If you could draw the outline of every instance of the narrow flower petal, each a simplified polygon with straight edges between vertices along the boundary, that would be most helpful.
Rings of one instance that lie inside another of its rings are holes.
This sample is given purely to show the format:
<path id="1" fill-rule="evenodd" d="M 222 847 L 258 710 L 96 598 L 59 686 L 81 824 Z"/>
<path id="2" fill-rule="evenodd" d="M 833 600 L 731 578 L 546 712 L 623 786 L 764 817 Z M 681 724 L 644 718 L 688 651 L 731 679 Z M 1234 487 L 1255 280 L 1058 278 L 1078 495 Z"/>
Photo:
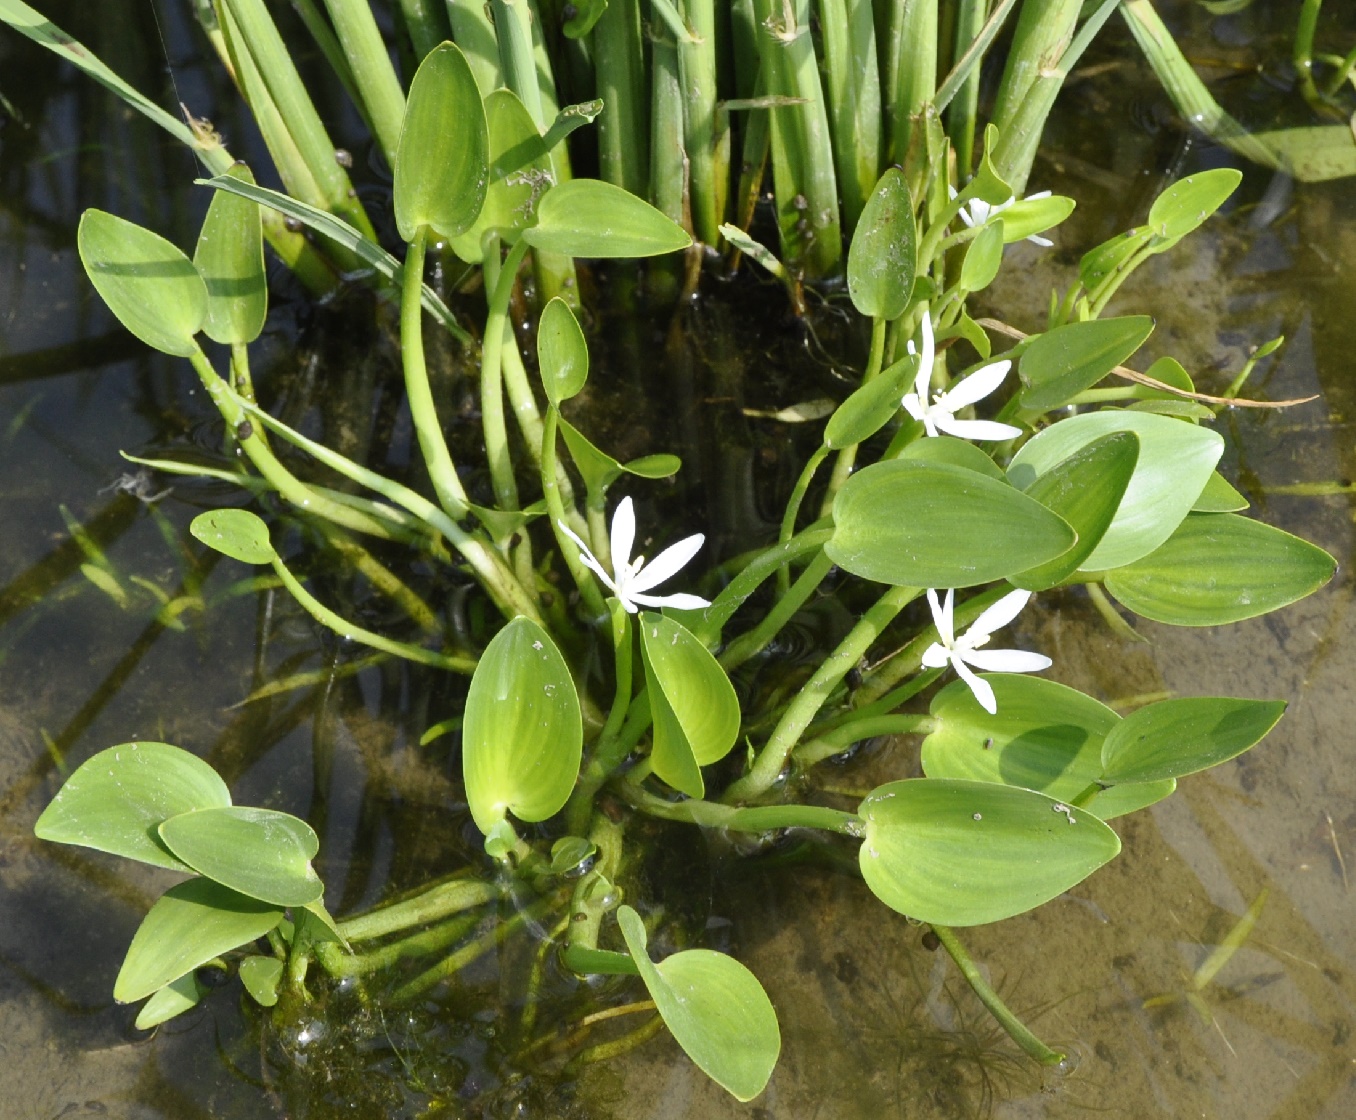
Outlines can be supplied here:
<path id="1" fill-rule="evenodd" d="M 676 593 L 671 595 L 657 596 L 642 594 L 632 594 L 628 597 L 635 603 L 646 606 L 658 607 L 669 606 L 683 610 L 693 610 L 705 608 L 711 605 L 709 601 L 699 596 L 685 593 Z"/>
<path id="2" fill-rule="evenodd" d="M 1053 241 L 1033 233 L 1024 239 L 1041 247 L 1053 247 Z"/>
<path id="3" fill-rule="evenodd" d="M 1052 192 L 1049 190 L 1043 190 L 1025 196 L 1025 201 L 1033 201 L 1040 200 L 1051 197 Z"/>
<path id="4" fill-rule="evenodd" d="M 958 420 L 949 414 L 938 413 L 933 416 L 937 427 L 948 434 L 965 439 L 998 441 L 1016 438 L 1022 434 L 1022 429 L 994 421 L 974 420 Z"/>
<path id="5" fill-rule="evenodd" d="M 704 542 L 704 534 L 694 534 L 668 547 L 643 566 L 628 582 L 628 592 L 646 592 L 673 576 L 687 564 L 701 548 Z"/>
<path id="6" fill-rule="evenodd" d="M 926 411 L 925 407 L 916 393 L 909 393 L 904 396 L 901 403 L 903 407 L 914 420 L 919 421 L 924 421 Z"/>
<path id="7" fill-rule="evenodd" d="M 949 663 L 950 653 L 941 643 L 934 643 L 924 651 L 921 660 L 921 665 L 933 669 L 943 668 Z"/>
<path id="8" fill-rule="evenodd" d="M 963 650 L 958 654 L 965 662 L 983 671 L 1016 673 L 1037 672 L 1050 667 L 1052 663 L 1051 659 L 1041 654 L 1027 651 L 1013 650 Z"/>
<path id="9" fill-rule="evenodd" d="M 620 578 L 621 574 L 629 565 L 635 537 L 635 518 L 632 500 L 629 496 L 621 501 L 613 515 L 610 534 L 610 540 L 613 568 Z"/>
<path id="10" fill-rule="evenodd" d="M 933 329 L 929 312 L 923 314 L 921 323 L 920 380 L 926 371 L 927 380 L 921 382 L 922 387 L 919 391 L 921 396 L 926 400 L 935 361 L 935 350 Z"/>
<path id="11" fill-rule="evenodd" d="M 558 526 L 574 543 L 578 547 L 581 561 L 599 577 L 610 591 L 616 593 L 616 586 L 613 580 L 597 560 L 586 543 L 562 521 L 557 521 Z"/>
<path id="12" fill-rule="evenodd" d="M 1019 590 L 1008 593 L 980 614 L 967 632 L 966 638 L 987 637 L 1013 621 L 1028 604 L 1032 593 L 1028 590 Z"/>
<path id="13" fill-rule="evenodd" d="M 952 618 L 952 598 L 953 592 L 949 591 L 945 608 L 940 606 L 935 589 L 927 589 L 926 595 L 935 626 L 941 640 L 941 644 L 949 649 L 954 641 L 954 634 Z"/>
<path id="14" fill-rule="evenodd" d="M 913 395 L 924 405 L 929 400 L 933 368 L 930 362 L 926 364 L 920 359 L 918 372 L 915 378 Z"/>
<path id="15" fill-rule="evenodd" d="M 972 405 L 993 393 L 1003 382 L 1012 365 L 1011 360 L 1003 360 L 986 365 L 959 382 L 945 393 L 939 403 L 944 403 L 947 410 L 953 413 L 964 407 Z"/>
<path id="16" fill-rule="evenodd" d="M 953 658 L 952 663 L 958 674 L 971 690 L 981 707 L 991 715 L 996 714 L 997 710 L 996 698 L 992 688 L 988 683 L 976 675 L 958 658 Z"/>

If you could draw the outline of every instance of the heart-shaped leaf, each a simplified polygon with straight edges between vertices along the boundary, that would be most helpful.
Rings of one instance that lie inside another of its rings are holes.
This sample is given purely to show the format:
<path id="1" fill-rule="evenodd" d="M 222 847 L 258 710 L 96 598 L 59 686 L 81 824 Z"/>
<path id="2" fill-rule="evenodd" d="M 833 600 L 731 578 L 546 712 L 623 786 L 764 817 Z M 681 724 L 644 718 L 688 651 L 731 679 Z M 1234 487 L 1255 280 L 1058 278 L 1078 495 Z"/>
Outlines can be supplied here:
<path id="1" fill-rule="evenodd" d="M 781 1041 L 775 1010 L 757 978 L 743 964 L 724 954 L 702 949 L 680 951 L 656 965 L 648 958 L 646 927 L 634 909 L 624 904 L 618 911 L 618 923 L 630 953 L 659 1014 L 677 1042 L 700 1069 L 743 1103 L 752 1100 L 764 1090 L 779 1057 Z"/>
<path id="2" fill-rule="evenodd" d="M 543 821 L 562 809 L 577 780 L 582 752 L 582 719 L 578 696 L 566 662 L 549 634 L 533 620 L 518 616 L 490 641 L 474 671 L 465 708 L 462 755 L 463 775 L 470 809 L 478 829 L 487 834 L 510 811 L 523 821 Z"/>
<path id="3" fill-rule="evenodd" d="M 248 564 L 270 564 L 277 555 L 271 544 L 266 523 L 254 513 L 241 509 L 218 509 L 199 514 L 190 524 L 190 533 L 202 543 L 227 556 Z"/>
<path id="4" fill-rule="evenodd" d="M 682 228 L 657 209 L 621 188 L 599 180 L 574 179 L 552 186 L 539 201 L 537 212 L 537 224 L 525 230 L 522 236 L 535 248 L 568 256 L 590 258 L 626 258 L 654 256 L 685 249 L 691 245 L 691 238 Z"/>
<path id="5" fill-rule="evenodd" d="M 741 718 L 738 699 L 726 673 L 703 644 L 681 624 L 663 615 L 645 612 L 639 618 L 643 660 L 654 726 L 652 756 L 655 773 L 671 786 L 693 797 L 701 797 L 705 789 L 700 767 L 718 761 L 728 753 L 737 738 Z"/>
<path id="6" fill-rule="evenodd" d="M 195 248 L 194 263 L 205 285 L 208 298 L 206 318 L 202 328 L 209 338 L 223 344 L 246 344 L 254 341 L 261 332 L 267 315 L 268 295 L 264 262 L 262 224 L 258 206 L 242 196 L 225 191 L 215 191 Z M 236 163 L 225 174 L 253 186 L 253 175 L 244 163 Z"/>
<path id="7" fill-rule="evenodd" d="M 1078 542 L 1067 553 L 1044 565 L 1009 577 L 1016 586 L 1032 590 L 1042 590 L 1055 586 L 1072 576 L 1097 546 L 1114 520 L 1134 472 L 1139 453 L 1139 438 L 1132 432 L 1115 432 L 1088 444 L 1033 482 L 1025 493 L 1061 516 L 1078 533 Z"/>
<path id="8" fill-rule="evenodd" d="M 482 210 L 488 185 L 489 142 L 485 111 L 472 71 L 459 47 L 446 41 L 425 56 L 411 81 L 394 168 L 394 212 L 400 237 L 409 243 L 422 225 L 444 237 L 453 238 L 472 226 Z"/>
<path id="9" fill-rule="evenodd" d="M 278 989 L 283 969 L 283 962 L 277 958 L 258 955 L 250 955 L 241 960 L 239 967 L 239 975 L 245 989 L 256 1002 L 265 1007 L 275 1006 L 278 1000 Z"/>
<path id="10" fill-rule="evenodd" d="M 135 1027 L 139 1030 L 149 1030 L 191 1009 L 201 1001 L 207 992 L 198 981 L 194 972 L 190 972 L 156 991 L 145 1003 L 135 1019 Z"/>
<path id="11" fill-rule="evenodd" d="M 1259 742 L 1281 718 L 1287 705 L 1282 701 L 1261 701 L 1231 698 L 1180 698 L 1161 701 L 1139 709 L 1119 723 L 1106 737 L 1101 746 L 1102 778 L 1108 782 L 1142 782 L 1175 778 L 1195 773 L 1236 757 Z"/>
<path id="12" fill-rule="evenodd" d="M 157 831 L 161 822 L 182 813 L 231 805 L 229 789 L 210 765 L 181 748 L 157 742 L 129 742 L 100 751 L 76 769 L 39 818 L 33 829 L 40 839 L 86 847 L 178 871 L 192 870 L 165 847 Z"/>
<path id="13" fill-rule="evenodd" d="M 912 201 L 904 174 L 896 168 L 889 168 L 882 174 L 861 213 L 850 244 L 847 266 L 847 280 L 849 295 L 858 312 L 865 316 L 886 320 L 897 319 L 908 307 L 917 265 L 917 234 Z"/>
<path id="14" fill-rule="evenodd" d="M 1141 444 L 1135 469 L 1112 523 L 1080 570 L 1095 571 L 1121 567 L 1149 554 L 1171 536 L 1204 488 L 1223 451 L 1223 440 L 1219 433 L 1164 417 L 1110 409 L 1064 419 L 1037 434 L 1018 451 L 1008 469 L 1008 478 L 1022 490 L 1081 449 L 1113 432 L 1133 431 Z"/>
<path id="15" fill-rule="evenodd" d="M 1161 622 L 1185 626 L 1214 626 L 1261 615 L 1306 597 L 1331 579 L 1337 563 L 1325 550 L 1283 531 L 1237 514 L 1190 514 L 1167 541 L 1150 554 L 1105 575 L 1105 587 L 1119 601 L 1139 615 Z M 1178 421 L 1164 421 L 1185 429 Z"/>
<path id="16" fill-rule="evenodd" d="M 319 849 L 318 837 L 307 823 L 289 814 L 262 808 L 228 806 L 183 813 L 166 820 L 158 827 L 161 838 L 180 860 L 202 875 L 250 897 L 281 906 L 303 906 L 320 898 L 325 888 L 309 863 Z"/>
<path id="17" fill-rule="evenodd" d="M 537 356 L 542 379 L 548 399 L 556 407 L 580 392 L 586 383 L 589 369 L 589 354 L 586 340 L 574 313 L 566 302 L 558 296 L 551 299 L 543 311 L 539 320 L 537 342 Z"/>
<path id="18" fill-rule="evenodd" d="M 114 986 L 114 998 L 121 1003 L 133 1002 L 147 996 L 220 955 L 265 935 L 283 919 L 283 909 L 240 894 L 206 878 L 194 878 L 169 889 L 156 901 L 135 934 Z"/>
<path id="19" fill-rule="evenodd" d="M 946 464 L 897 460 L 874 464 L 852 476 L 838 493 L 834 505 L 835 533 L 824 549 L 833 562 L 859 577 L 900 586 L 960 588 L 988 582 L 1048 562 L 1068 550 L 1077 540 L 1073 529 L 1055 514 L 1014 487 L 971 470 Z"/>
<path id="20" fill-rule="evenodd" d="M 1019 362 L 1019 373 L 1026 386 L 1021 395 L 1022 407 L 1033 412 L 1044 412 L 1064 405 L 1079 393 L 1095 384 L 1135 353 L 1153 331 L 1153 320 L 1146 315 L 1068 323 L 1040 335 L 1024 350 Z"/>
<path id="21" fill-rule="evenodd" d="M 208 313 L 208 292 L 193 262 L 174 245 L 153 232 L 105 212 L 92 209 L 82 214 L 77 237 L 79 256 L 94 287 L 123 326 L 148 346 L 172 355 L 190 357 L 199 350 L 194 336 L 202 329 Z"/>
<path id="22" fill-rule="evenodd" d="M 859 863 L 868 887 L 890 908 L 920 921 L 951 926 L 968 926 L 997 921 L 1031 910 L 1080 882 L 1118 853 L 1121 845 L 1115 833 L 1095 815 L 1036 792 L 983 782 L 925 778 L 893 782 L 877 788 L 858 808 L 865 822 L 865 836 L 859 852 Z"/>

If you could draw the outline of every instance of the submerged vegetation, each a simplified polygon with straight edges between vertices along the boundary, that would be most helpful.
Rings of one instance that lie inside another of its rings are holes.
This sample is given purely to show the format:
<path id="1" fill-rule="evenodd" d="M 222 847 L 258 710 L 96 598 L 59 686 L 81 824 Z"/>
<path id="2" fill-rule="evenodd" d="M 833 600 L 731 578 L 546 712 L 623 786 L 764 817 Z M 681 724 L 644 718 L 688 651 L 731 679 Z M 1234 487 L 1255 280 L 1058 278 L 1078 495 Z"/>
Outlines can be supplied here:
<path id="1" fill-rule="evenodd" d="M 972 313 L 971 297 L 995 283 L 1008 245 L 1041 238 L 1073 212 L 1073 199 L 1025 188 L 1044 123 L 1065 76 L 1112 14 L 1123 16 L 1178 103 L 1245 157 L 1313 177 L 1356 172 L 1329 125 L 1256 135 L 1208 108 L 1148 0 L 846 3 L 690 1 L 399 5 L 400 53 L 417 65 L 403 87 L 368 0 L 296 5 L 392 170 L 391 214 L 374 218 L 354 189 L 263 0 L 195 3 L 196 17 L 248 103 L 287 193 L 260 186 L 205 120 L 167 115 L 19 0 L 0 0 L 0 18 L 68 58 L 197 152 L 214 194 L 192 256 L 150 230 L 98 209 L 84 214 L 78 248 L 90 281 L 122 324 L 147 346 L 187 360 L 225 424 L 239 470 L 138 458 L 147 470 L 230 481 L 255 507 L 212 510 L 193 520 L 192 536 L 234 562 L 264 569 L 321 625 L 347 641 L 469 680 L 427 736 L 460 738 L 461 788 L 485 854 L 377 909 L 336 918 L 325 908 L 312 826 L 286 812 L 236 805 L 223 778 L 189 751 L 147 740 L 107 748 L 76 768 L 37 823 L 36 833 L 188 875 L 150 907 L 113 986 L 148 1028 L 209 996 L 204 970 L 232 970 L 284 1036 L 354 990 L 366 1012 L 412 1008 L 495 949 L 516 946 L 525 1000 L 511 1058 L 575 1068 L 644 1042 L 662 1025 L 705 1073 L 743 1102 L 763 1092 L 781 1050 L 776 1010 L 756 977 L 731 955 L 693 944 L 678 906 L 654 905 L 656 820 L 769 840 L 817 833 L 894 913 L 926 925 L 999 1024 L 1034 1062 L 1064 1060 L 1009 1009 L 970 958 L 957 930 L 1023 914 L 1073 887 L 1120 853 L 1110 821 L 1171 796 L 1178 779 L 1238 757 L 1282 718 L 1282 702 L 1225 697 L 1162 698 L 1123 716 L 1092 697 L 1034 675 L 1052 662 L 1036 650 L 989 648 L 1033 596 L 1078 584 L 1115 629 L 1129 628 L 1119 609 L 1171 626 L 1217 626 L 1276 611 L 1325 585 L 1336 565 L 1323 549 L 1243 515 L 1248 503 L 1217 471 L 1225 440 L 1207 425 L 1221 409 L 1285 405 L 1242 398 L 1257 352 L 1221 396 L 1205 395 L 1171 356 L 1141 373 L 1125 366 L 1154 330 L 1148 315 L 1102 316 L 1128 276 L 1202 226 L 1238 187 L 1239 172 L 1211 169 L 1172 183 L 1139 226 L 1088 250 L 1037 334 Z M 683 468 L 669 453 L 621 462 L 595 443 L 569 404 L 589 386 L 588 262 L 611 259 L 617 300 L 637 315 L 694 290 L 723 249 L 776 275 L 793 307 L 839 279 L 871 340 L 860 380 L 832 409 L 785 499 L 778 539 L 715 567 L 700 534 L 639 529 L 632 495 Z M 258 402 L 249 361 L 268 317 L 265 244 L 317 295 L 360 276 L 398 302 L 403 387 L 425 480 L 399 481 L 284 422 Z M 370 629 L 327 604 L 274 545 L 283 523 L 302 523 L 417 624 Z M 828 587 L 848 616 L 808 673 L 767 689 L 740 688 L 740 670 L 764 655 Z M 823 764 L 880 735 L 921 735 L 921 778 L 900 774 L 848 805 L 819 778 Z M 429 331 L 477 367 L 478 439 L 453 438 Z M 1306 4 L 1297 43 L 1310 104 L 1343 109 L 1355 59 L 1314 54 L 1318 4 Z M 629 977 L 631 999 L 561 1033 L 552 1013 L 607 976 Z M 408 576 L 421 567 L 442 573 L 440 594 L 476 601 L 472 625 L 451 628 Z M 999 43 L 1006 49 L 991 113 L 980 116 L 981 68 Z M 431 272 L 484 295 L 479 330 Z M 777 250 L 757 241 L 756 204 L 771 180 Z M 393 225 L 404 253 L 392 255 L 376 233 Z M 602 1043 L 586 1027 L 621 1026 Z"/>

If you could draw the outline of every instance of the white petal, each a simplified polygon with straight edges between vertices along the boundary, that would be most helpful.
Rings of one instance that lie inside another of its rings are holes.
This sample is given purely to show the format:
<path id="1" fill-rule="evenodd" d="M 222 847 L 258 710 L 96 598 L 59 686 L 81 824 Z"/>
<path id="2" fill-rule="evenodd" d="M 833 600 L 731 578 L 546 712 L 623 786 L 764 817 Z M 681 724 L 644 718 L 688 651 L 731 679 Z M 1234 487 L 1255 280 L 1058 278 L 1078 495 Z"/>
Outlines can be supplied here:
<path id="1" fill-rule="evenodd" d="M 614 572 L 620 573 L 629 565 L 635 537 L 635 518 L 632 500 L 629 496 L 621 501 L 613 515 L 610 534 L 610 542 Z"/>
<path id="2" fill-rule="evenodd" d="M 922 318 L 921 327 L 920 369 L 919 376 L 921 383 L 920 395 L 926 399 L 927 392 L 930 385 L 935 359 L 934 333 L 929 312 L 925 312 Z M 927 380 L 921 381 L 925 372 Z"/>
<path id="3" fill-rule="evenodd" d="M 934 438 L 938 436 L 938 429 L 934 419 L 934 414 L 936 410 L 925 410 L 922 420 L 925 428 L 926 435 Z"/>
<path id="4" fill-rule="evenodd" d="M 916 393 L 909 393 L 904 396 L 901 403 L 903 407 L 914 420 L 923 421 L 925 417 L 925 407 Z"/>
<path id="5" fill-rule="evenodd" d="M 1016 590 L 1004 596 L 981 613 L 967 632 L 967 637 L 986 638 L 1013 621 L 1025 607 L 1033 594 L 1028 590 Z"/>
<path id="6" fill-rule="evenodd" d="M 959 216 L 964 224 L 970 228 L 976 227 L 976 219 L 972 217 L 968 209 L 968 205 L 972 205 L 972 203 L 962 207 L 959 211 Z M 982 224 L 982 218 L 979 223 Z"/>
<path id="7" fill-rule="evenodd" d="M 638 613 L 638 607 L 633 599 L 629 596 L 618 593 L 617 597 L 620 603 L 628 614 L 634 614 Z"/>
<path id="8" fill-rule="evenodd" d="M 1038 235 L 1034 234 L 1028 236 L 1025 240 L 1042 247 L 1053 247 L 1053 241 Z"/>
<path id="9" fill-rule="evenodd" d="M 1051 190 L 1044 190 L 1036 193 L 1029 194 L 1025 197 L 1025 201 L 1035 201 L 1051 197 Z"/>
<path id="10" fill-rule="evenodd" d="M 1037 672 L 1050 667 L 1052 663 L 1051 659 L 1038 653 L 1016 650 L 966 650 L 958 654 L 964 661 L 983 671 L 1016 673 Z"/>
<path id="11" fill-rule="evenodd" d="M 992 688 L 988 683 L 971 672 L 959 658 L 954 658 L 952 663 L 958 674 L 967 684 L 981 706 L 991 715 L 996 714 L 997 710 L 996 698 Z"/>
<path id="12" fill-rule="evenodd" d="M 950 647 L 954 642 L 953 616 L 952 609 L 954 592 L 949 591 L 945 606 L 940 606 L 935 589 L 927 589 L 926 594 L 934 623 L 943 645 Z"/>
<path id="13" fill-rule="evenodd" d="M 677 609 L 688 610 L 702 609 L 711 605 L 709 601 L 696 595 L 681 593 L 671 595 L 657 596 L 642 594 L 632 594 L 628 597 L 640 605 L 656 607 L 669 606 Z"/>
<path id="14" fill-rule="evenodd" d="M 950 659 L 950 653 L 941 643 L 934 643 L 924 651 L 921 660 L 923 666 L 934 669 L 943 668 L 947 665 Z"/>
<path id="15" fill-rule="evenodd" d="M 704 534 L 694 534 L 666 548 L 645 565 L 640 570 L 628 583 L 628 590 L 635 592 L 647 591 L 670 578 L 685 566 L 701 548 L 704 542 Z"/>
<path id="16" fill-rule="evenodd" d="M 936 416 L 936 426 L 948 434 L 964 439 L 998 441 L 1016 438 L 1022 434 L 1022 430 L 999 422 L 978 420 L 958 420 L 946 413 L 941 413 Z"/>
<path id="17" fill-rule="evenodd" d="M 948 411 L 953 413 L 964 407 L 974 404 L 992 394 L 1002 383 L 1011 367 L 1010 359 L 988 364 L 958 383 L 946 392 L 942 399 Z"/>
<path id="18" fill-rule="evenodd" d="M 575 544 L 579 548 L 581 561 L 602 580 L 607 588 L 615 593 L 616 587 L 611 577 L 603 568 L 584 541 L 563 522 L 557 521 L 558 526 Z"/>

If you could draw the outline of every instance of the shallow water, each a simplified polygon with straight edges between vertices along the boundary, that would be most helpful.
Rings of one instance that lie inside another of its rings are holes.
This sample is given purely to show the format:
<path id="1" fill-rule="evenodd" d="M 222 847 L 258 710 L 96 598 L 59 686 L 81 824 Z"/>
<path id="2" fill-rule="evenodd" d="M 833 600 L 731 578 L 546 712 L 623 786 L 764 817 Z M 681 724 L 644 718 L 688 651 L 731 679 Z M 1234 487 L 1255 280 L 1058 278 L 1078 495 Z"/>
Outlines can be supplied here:
<path id="1" fill-rule="evenodd" d="M 239 800 L 299 812 L 318 828 L 330 908 L 342 914 L 468 859 L 475 848 L 442 751 L 415 747 L 422 729 L 446 714 L 453 686 L 383 665 L 344 675 L 362 651 L 338 648 L 280 595 L 246 594 L 182 614 L 183 632 L 156 623 L 157 589 L 172 598 L 194 573 L 172 542 L 198 509 L 239 500 L 225 486 L 181 481 L 153 507 L 109 487 L 134 471 L 117 453 L 221 455 L 222 435 L 186 366 L 131 344 L 86 288 L 72 247 L 80 210 L 101 205 L 190 245 L 204 204 L 187 157 L 47 56 L 0 36 L 0 294 L 0 939 L 0 1018 L 7 1117 L 416 1116 L 430 1099 L 448 1101 L 444 1115 L 650 1118 L 1060 1117 L 1085 1112 L 1217 1117 L 1335 1118 L 1356 1115 L 1356 939 L 1348 877 L 1356 872 L 1356 780 L 1352 771 L 1351 498 L 1280 495 L 1273 488 L 1353 478 L 1356 184 L 1287 187 L 1254 169 L 1227 215 L 1141 271 L 1115 305 L 1157 318 L 1148 354 L 1174 353 L 1208 393 L 1226 384 L 1248 348 L 1284 332 L 1287 348 L 1260 368 L 1248 391 L 1269 399 L 1320 396 L 1286 413 L 1234 410 L 1219 419 L 1230 444 L 1223 469 L 1265 519 L 1326 546 L 1343 565 L 1331 587 L 1275 616 L 1213 631 L 1138 624 L 1149 645 L 1112 636 L 1080 591 L 1043 596 L 1021 638 L 1055 658 L 1054 676 L 1111 702 L 1165 691 L 1285 697 L 1291 709 L 1267 742 L 1238 761 L 1186 781 L 1171 800 L 1118 822 L 1124 855 L 1073 892 L 1036 912 L 965 937 L 1006 998 L 1047 1040 L 1071 1048 L 1070 1073 L 1043 1073 L 1024 1061 L 966 990 L 949 961 L 826 860 L 757 862 L 677 828 L 655 838 L 684 879 L 687 924 L 760 975 L 782 1018 L 783 1056 L 767 1093 L 751 1106 L 735 1105 L 661 1036 L 621 1059 L 587 1068 L 577 1084 L 511 1080 L 492 1005 L 519 999 L 490 960 L 432 1014 L 382 1016 L 336 996 L 328 1026 L 302 1023 L 282 1038 L 260 1030 L 232 986 L 146 1041 L 109 994 L 125 946 L 164 879 L 123 862 L 34 843 L 30 826 L 67 767 L 105 746 L 141 736 L 198 751 L 223 772 Z M 686 458 L 680 485 L 655 490 L 661 509 L 707 529 L 717 556 L 735 555 L 771 523 L 795 469 L 786 427 L 742 413 L 843 391 L 837 372 L 785 313 L 778 293 L 750 282 L 731 292 L 713 282 L 672 345 L 657 327 L 628 326 L 599 302 L 595 382 L 620 404 L 592 401 L 597 441 L 623 457 L 668 449 Z M 1075 195 L 1081 206 L 1049 252 L 1022 244 L 988 310 L 1020 326 L 1038 323 L 1052 284 L 1067 284 L 1082 250 L 1140 219 L 1165 178 L 1233 159 L 1182 130 L 1150 80 L 1109 52 L 1106 69 L 1071 89 L 1031 183 Z M 394 351 L 366 298 L 315 313 L 280 276 L 269 330 L 254 363 L 277 408 L 401 469 L 410 432 L 389 388 Z M 180 100 L 229 105 L 170 11 L 159 29 L 143 5 L 102 3 L 100 18 L 51 12 L 146 91 L 165 86 L 163 31 Z M 1237 18 L 1193 21 L 1193 54 L 1222 63 L 1286 55 L 1261 4 Z M 1144 999 L 1186 989 L 1190 974 L 1264 889 L 1270 896 L 1252 937 L 1203 994 L 1212 1023 L 1181 1002 L 1146 1012 Z M 917 746 L 902 740 L 865 750 L 825 778 L 847 794 L 914 771 Z M 821 644 L 841 609 L 825 599 L 748 687 L 768 687 Z M 82 575 L 59 505 L 94 533 L 127 595 L 124 607 Z M 1227 83 L 1232 107 L 1261 121 L 1294 99 L 1271 70 Z M 385 402 L 355 417 L 315 406 L 335 382 Z M 307 687 L 239 706 L 266 681 L 303 670 L 317 674 Z M 848 352 L 830 305 L 812 317 L 828 353 Z M 246 123 L 226 110 L 216 122 L 238 152 L 252 151 Z M 225 561 L 205 576 L 209 599 L 249 573 Z M 340 602 L 354 589 L 318 561 L 308 574 Z M 296 535 L 284 537 L 290 556 L 314 556 Z"/>

